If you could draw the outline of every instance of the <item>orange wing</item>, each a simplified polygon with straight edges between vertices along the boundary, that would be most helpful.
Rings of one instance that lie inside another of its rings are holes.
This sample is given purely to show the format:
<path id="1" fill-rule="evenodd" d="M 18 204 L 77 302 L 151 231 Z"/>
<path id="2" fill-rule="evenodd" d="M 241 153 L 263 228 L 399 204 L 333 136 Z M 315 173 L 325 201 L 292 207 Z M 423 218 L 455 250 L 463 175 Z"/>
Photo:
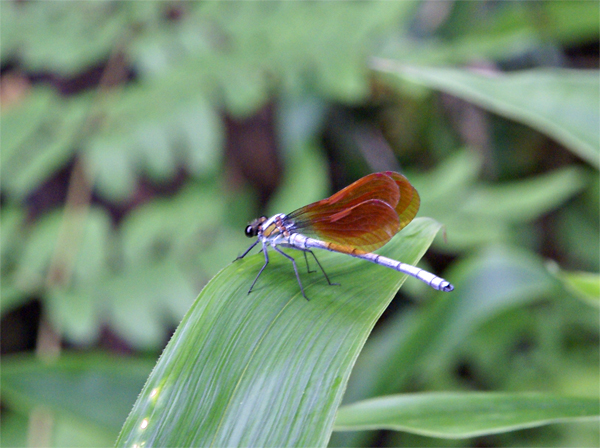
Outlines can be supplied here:
<path id="1" fill-rule="evenodd" d="M 404 176 L 394 172 L 383 172 L 371 174 L 362 178 L 328 198 L 308 205 L 288 214 L 297 229 L 303 233 L 316 235 L 322 240 L 356 248 L 365 251 L 372 251 L 384 245 L 401 229 L 413 219 L 419 209 L 419 195 Z"/>
<path id="2" fill-rule="evenodd" d="M 344 208 L 348 208 L 370 199 L 376 199 L 381 200 L 389 204 L 394 208 L 398 202 L 400 197 L 399 189 L 393 179 L 389 176 L 383 173 L 373 173 L 360 179 L 336 193 L 330 197 L 310 204 L 292 213 L 313 214 L 322 214 L 327 210 L 339 210 Z"/>
<path id="3" fill-rule="evenodd" d="M 420 198 L 418 192 L 410 183 L 406 177 L 398 173 L 390 171 L 387 171 L 383 173 L 393 179 L 398 187 L 400 194 L 400 198 L 395 208 L 395 209 L 399 216 L 400 224 L 398 231 L 403 228 L 414 219 L 419 209 L 420 203 Z"/>
<path id="4" fill-rule="evenodd" d="M 314 234 L 324 241 L 336 243 L 340 245 L 353 247 L 366 251 L 372 251 L 384 245 L 398 232 L 399 220 L 396 212 L 388 203 L 375 199 L 371 199 L 349 208 L 343 209 L 330 215 L 321 216 L 312 221 L 310 228 Z"/>

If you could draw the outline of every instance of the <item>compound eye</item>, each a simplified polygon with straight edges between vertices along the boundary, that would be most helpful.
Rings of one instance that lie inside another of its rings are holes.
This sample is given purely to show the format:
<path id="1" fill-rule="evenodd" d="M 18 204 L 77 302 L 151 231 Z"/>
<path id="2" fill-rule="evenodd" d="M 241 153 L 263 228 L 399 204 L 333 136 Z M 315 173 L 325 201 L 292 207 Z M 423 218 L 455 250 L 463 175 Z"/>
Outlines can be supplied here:
<path id="1" fill-rule="evenodd" d="M 253 237 L 257 236 L 257 228 L 251 225 L 248 225 L 245 229 L 245 235 L 250 238 Z"/>

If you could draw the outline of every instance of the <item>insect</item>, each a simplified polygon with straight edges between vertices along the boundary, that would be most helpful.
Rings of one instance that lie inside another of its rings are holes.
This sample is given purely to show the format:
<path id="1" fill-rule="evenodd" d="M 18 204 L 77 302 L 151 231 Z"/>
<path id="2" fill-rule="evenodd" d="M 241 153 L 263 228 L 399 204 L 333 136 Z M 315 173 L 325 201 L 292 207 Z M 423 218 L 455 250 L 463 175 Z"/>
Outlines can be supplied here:
<path id="1" fill-rule="evenodd" d="M 256 241 L 241 255 L 236 260 L 244 258 L 260 241 L 265 258 L 265 262 L 250 287 L 249 294 L 269 262 L 268 245 L 291 261 L 303 296 L 307 299 L 298 271 L 295 259 L 281 250 L 281 248 L 290 248 L 303 251 L 308 268 L 307 252 L 312 255 L 330 285 L 333 285 L 311 249 L 315 248 L 342 253 L 388 267 L 416 278 L 441 291 L 451 291 L 455 288 L 451 283 L 433 274 L 419 268 L 371 252 L 386 244 L 393 236 L 413 220 L 419 208 L 420 199 L 416 190 L 404 176 L 395 172 L 387 171 L 368 175 L 360 179 L 328 198 L 312 203 L 287 214 L 277 214 L 269 218 L 264 216 L 255 220 L 245 228 L 246 237 L 257 237 Z"/>

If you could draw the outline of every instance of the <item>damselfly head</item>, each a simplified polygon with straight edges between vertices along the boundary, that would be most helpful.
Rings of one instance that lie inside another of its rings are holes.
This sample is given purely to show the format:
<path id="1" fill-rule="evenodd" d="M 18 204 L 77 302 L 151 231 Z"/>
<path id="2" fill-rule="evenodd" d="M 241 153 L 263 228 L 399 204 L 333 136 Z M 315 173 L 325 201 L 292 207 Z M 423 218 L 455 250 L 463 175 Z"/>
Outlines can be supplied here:
<path id="1" fill-rule="evenodd" d="M 255 237 L 258 235 L 260 226 L 268 219 L 264 216 L 261 217 L 256 219 L 251 222 L 245 229 L 245 235 L 250 238 Z"/>

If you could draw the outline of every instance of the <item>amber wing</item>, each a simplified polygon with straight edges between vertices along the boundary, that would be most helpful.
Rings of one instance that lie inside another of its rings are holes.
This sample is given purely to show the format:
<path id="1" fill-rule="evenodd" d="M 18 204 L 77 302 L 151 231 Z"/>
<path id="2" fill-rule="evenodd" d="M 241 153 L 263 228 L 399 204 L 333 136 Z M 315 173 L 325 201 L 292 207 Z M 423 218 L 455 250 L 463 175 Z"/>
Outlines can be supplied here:
<path id="1" fill-rule="evenodd" d="M 328 198 L 308 205 L 288 214 L 289 219 L 294 222 L 296 230 L 309 236 L 313 235 L 322 240 L 366 251 L 372 251 L 384 245 L 401 229 L 413 219 L 419 209 L 419 195 L 403 175 L 389 171 L 367 175 Z"/>

